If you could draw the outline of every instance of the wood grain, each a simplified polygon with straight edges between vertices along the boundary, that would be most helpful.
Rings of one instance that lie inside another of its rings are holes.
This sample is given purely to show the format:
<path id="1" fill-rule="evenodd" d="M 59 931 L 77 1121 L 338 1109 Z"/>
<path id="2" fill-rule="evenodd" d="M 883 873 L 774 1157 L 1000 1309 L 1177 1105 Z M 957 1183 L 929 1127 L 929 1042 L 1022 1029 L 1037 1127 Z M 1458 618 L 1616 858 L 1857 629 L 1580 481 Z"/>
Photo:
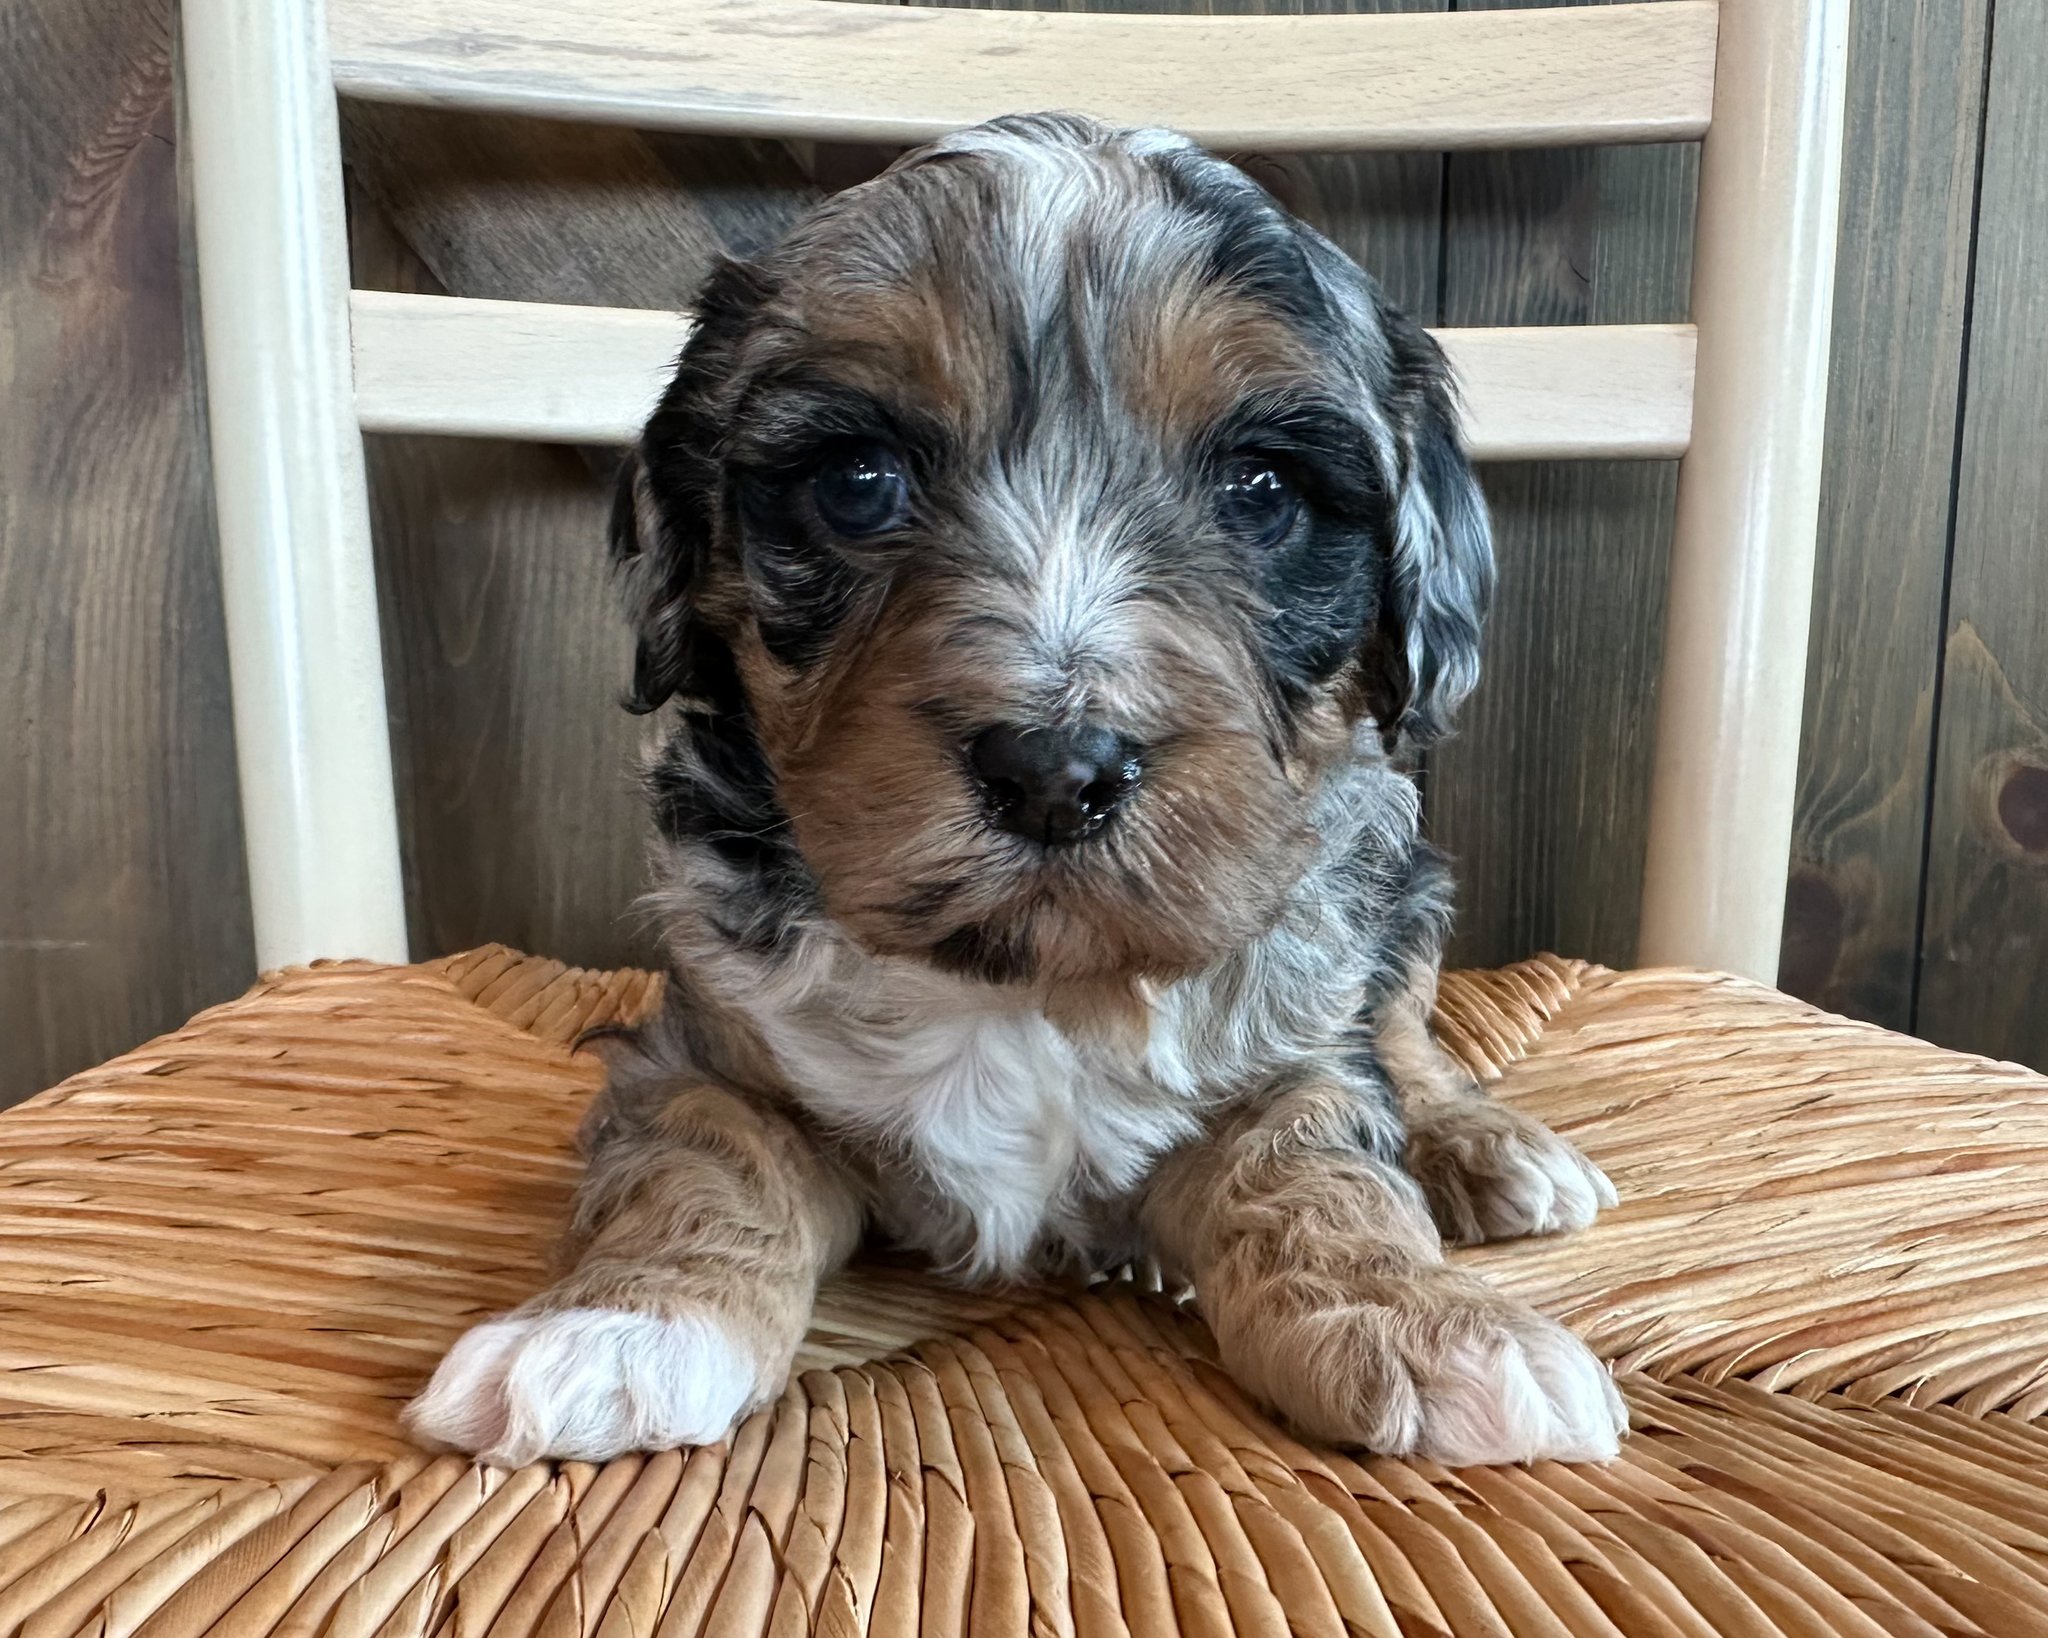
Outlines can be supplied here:
<path id="1" fill-rule="evenodd" d="M 181 290 L 186 230 L 177 171 L 169 0 L 20 0 L 0 13 L 0 456 L 0 950 L 0 1103 L 9 1102 L 238 992 L 253 974 L 194 337 Z"/>
<path id="2" fill-rule="evenodd" d="M 365 431 L 502 438 L 621 447 L 636 441 L 666 387 L 694 324 L 690 316 L 664 310 L 498 301 L 359 289 L 350 295 L 356 415 Z"/>
<path id="3" fill-rule="evenodd" d="M 2042 249 L 2048 245 L 2048 172 L 2039 158 L 2048 145 L 2048 2 L 2011 0 L 1996 7 L 1978 224 L 1977 259 L 1929 850 L 1925 933 L 1917 1029 L 1940 1043 L 2048 1064 L 2048 741 L 2048 329 L 2042 321 Z"/>
<path id="4" fill-rule="evenodd" d="M 1852 16 L 1847 130 L 1826 455 L 1797 807 L 1780 981 L 1792 994 L 1901 1030 L 1910 1024 L 1935 675 L 1938 660 L 1988 6 L 1985 0 L 1857 0 Z"/>
<path id="5" fill-rule="evenodd" d="M 1433 756 L 1426 781 L 1432 834 L 1457 858 L 1461 908 L 1453 955 L 1459 963 L 1485 966 L 1542 948 L 1625 966 L 1633 952 L 1647 816 L 1647 782 L 1675 473 L 1671 463 L 1491 466 L 1482 475 L 1494 516 L 1502 577 L 1479 690 L 1465 708 L 1459 735 Z M 1442 324 L 1666 323 L 1685 318 L 1698 149 L 1688 146 L 1451 157 Z"/>
<path id="6" fill-rule="evenodd" d="M 824 195 L 783 143 L 650 134 L 620 128 L 344 102 L 345 147 L 353 176 L 443 285 L 463 296 L 671 310 L 686 306 L 714 256 L 726 250 L 744 253 L 772 242 Z"/>
<path id="7" fill-rule="evenodd" d="M 1016 109 L 1072 107 L 1130 124 L 1177 126 L 1216 146 L 1325 151 L 1478 147 L 1697 138 L 1710 113 L 1717 9 L 1711 0 L 1417 16 L 1256 17 L 1061 14 L 825 4 L 825 0 L 703 0 L 675 9 L 614 0 L 336 0 L 329 6 L 336 84 L 357 98 L 693 130 L 845 141 L 915 142 Z"/>

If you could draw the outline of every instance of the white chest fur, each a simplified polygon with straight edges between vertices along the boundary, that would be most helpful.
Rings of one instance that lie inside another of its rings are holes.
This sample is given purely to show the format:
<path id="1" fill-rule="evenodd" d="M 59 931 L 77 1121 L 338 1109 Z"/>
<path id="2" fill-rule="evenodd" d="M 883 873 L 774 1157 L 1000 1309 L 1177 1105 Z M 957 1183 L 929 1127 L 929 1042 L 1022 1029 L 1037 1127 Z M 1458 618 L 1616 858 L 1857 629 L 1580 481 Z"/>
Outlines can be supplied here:
<path id="1" fill-rule="evenodd" d="M 830 1128 L 889 1151 L 950 1207 L 968 1243 L 927 1246 L 980 1275 L 1021 1271 L 1049 1224 L 1091 1200 L 1122 1194 L 1139 1180 L 1162 1151 L 1194 1131 L 1195 1102 L 1162 1086 L 1143 1055 L 1077 1045 L 1020 994 L 933 971 L 924 965 L 866 956 L 830 936 L 817 939 L 758 988 L 730 998 L 750 1015 L 796 1096 Z"/>

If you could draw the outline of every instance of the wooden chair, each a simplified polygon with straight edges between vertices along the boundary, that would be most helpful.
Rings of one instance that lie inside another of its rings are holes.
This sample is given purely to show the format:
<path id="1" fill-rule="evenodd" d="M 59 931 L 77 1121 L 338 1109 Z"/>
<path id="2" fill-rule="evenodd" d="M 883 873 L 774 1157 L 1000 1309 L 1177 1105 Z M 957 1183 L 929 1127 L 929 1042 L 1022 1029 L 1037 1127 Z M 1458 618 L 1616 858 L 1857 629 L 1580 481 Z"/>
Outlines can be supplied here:
<path id="1" fill-rule="evenodd" d="M 334 96 L 781 137 L 909 143 L 1008 110 L 1071 106 L 1125 121 L 1172 124 L 1224 149 L 1469 148 L 1702 139 L 1692 325 L 1445 331 L 1469 399 L 1474 454 L 1486 458 L 1682 457 L 1639 957 L 1774 977 L 1792 820 L 1817 509 L 1841 135 L 1847 0 L 1707 0 L 1435 15 L 1215 18 L 957 11 L 786 0 L 329 0 L 216 0 L 184 10 L 208 386 L 245 824 L 259 964 L 344 955 L 404 958 L 405 924 L 359 429 L 625 443 L 638 431 L 688 321 L 666 314 L 350 291 Z"/>
<path id="2" fill-rule="evenodd" d="M 952 12 L 798 0 L 328 0 L 185 0 L 183 13 L 212 427 L 253 898 L 263 979 L 251 993 L 0 1118 L 0 1634 L 131 1637 L 868 1633 L 1754 1634 L 2048 1634 L 2048 1081 L 1817 1013 L 1774 992 L 1817 507 L 1847 0 L 1707 0 L 1435 15 L 1232 18 Z M 1574 1136 L 1614 1175 L 1624 1203 L 1586 1234 L 1461 1255 L 1578 1328 L 1619 1373 L 1636 1425 L 1613 1467 L 1463 1471 L 1303 1447 L 1235 1392 L 1193 1312 L 1123 1281 L 1074 1292 L 952 1293 L 911 1270 L 864 1267 L 833 1283 L 786 1396 L 720 1447 L 502 1474 L 409 1449 L 395 1415 L 460 1329 L 536 1290 L 576 1169 L 569 1136 L 599 1074 L 576 1034 L 651 1006 L 658 976 L 581 972 L 495 948 L 408 966 L 360 438 L 362 429 L 621 442 L 633 435 L 688 324 L 675 315 L 391 295 L 348 289 L 335 94 L 794 138 L 909 141 L 1007 109 L 1060 106 L 1180 126 L 1223 148 L 1472 147 L 1700 138 L 1704 142 L 1691 325 L 1451 332 L 1478 457 L 1682 457 L 1641 950 L 1698 969 L 1617 973 L 1552 957 L 1446 978 L 1439 1033 L 1477 1073 Z"/>

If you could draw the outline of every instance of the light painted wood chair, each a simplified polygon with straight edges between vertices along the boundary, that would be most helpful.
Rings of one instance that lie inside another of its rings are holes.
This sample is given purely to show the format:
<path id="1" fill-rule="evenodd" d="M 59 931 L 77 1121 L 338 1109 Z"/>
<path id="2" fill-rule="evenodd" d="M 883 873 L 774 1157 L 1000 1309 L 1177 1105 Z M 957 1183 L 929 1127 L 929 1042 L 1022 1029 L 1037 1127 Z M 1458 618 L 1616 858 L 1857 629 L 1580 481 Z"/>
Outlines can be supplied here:
<path id="1" fill-rule="evenodd" d="M 1476 458 L 1681 457 L 1639 958 L 1775 976 L 1791 829 L 1818 502 L 1849 0 L 1674 0 L 1577 8 L 1409 15 L 1223 18 L 953 11 L 804 0 L 186 0 L 183 9 L 203 322 L 239 762 L 258 958 L 264 968 L 330 955 L 404 959 L 406 930 L 360 432 L 369 429 L 621 444 L 635 434 L 688 327 L 683 315 L 399 295 L 349 289 L 336 96 L 709 132 L 908 143 L 1005 111 L 1058 107 L 1180 128 L 1223 150 L 1453 149 L 1701 139 L 1703 144 L 1691 324 L 1439 332 L 1464 381 Z"/>

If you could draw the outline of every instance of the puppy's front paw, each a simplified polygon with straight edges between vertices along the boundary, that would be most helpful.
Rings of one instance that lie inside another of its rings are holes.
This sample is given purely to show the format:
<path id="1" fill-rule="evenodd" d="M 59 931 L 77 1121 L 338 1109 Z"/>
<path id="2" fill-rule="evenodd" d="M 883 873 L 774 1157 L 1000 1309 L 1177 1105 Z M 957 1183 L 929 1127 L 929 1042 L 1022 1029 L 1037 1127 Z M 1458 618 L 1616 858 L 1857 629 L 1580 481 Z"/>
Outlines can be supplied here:
<path id="1" fill-rule="evenodd" d="M 1410 1117 L 1407 1165 L 1423 1189 L 1440 1233 L 1449 1244 L 1469 1245 L 1529 1235 L 1577 1231 L 1590 1225 L 1600 1209 L 1617 1205 L 1617 1195 L 1607 1176 L 1571 1143 L 1534 1118 L 1507 1106 L 1477 1096 L 1419 1110 Z"/>
<path id="2" fill-rule="evenodd" d="M 1306 1433 L 1390 1455 L 1419 1455 L 1450 1465 L 1492 1465 L 1540 1460 L 1605 1461 L 1616 1457 L 1627 1411 L 1605 1366 L 1565 1327 L 1496 1293 L 1460 1271 L 1439 1266 L 1401 1278 L 1366 1281 L 1356 1293 L 1299 1292 L 1277 1310 L 1253 1316 L 1240 1334 L 1223 1334 L 1225 1363 Z"/>
<path id="3" fill-rule="evenodd" d="M 762 1367 L 720 1317 L 703 1311 L 668 1317 L 604 1309 L 580 1308 L 546 1312 L 517 1312 L 473 1328 L 461 1337 L 440 1364 L 426 1390 L 405 1409 L 404 1424 L 421 1441 L 471 1452 L 494 1465 L 517 1466 L 545 1458 L 602 1461 L 632 1451 L 711 1443 L 724 1437 L 743 1411 L 762 1397 Z"/>
<path id="4" fill-rule="evenodd" d="M 1410 1361 L 1421 1413 L 1413 1453 L 1454 1467 L 1544 1460 L 1604 1462 L 1615 1458 L 1628 1421 L 1626 1408 L 1606 1366 L 1567 1328 L 1532 1311 L 1510 1309 L 1488 1315 L 1469 1332 Z"/>

